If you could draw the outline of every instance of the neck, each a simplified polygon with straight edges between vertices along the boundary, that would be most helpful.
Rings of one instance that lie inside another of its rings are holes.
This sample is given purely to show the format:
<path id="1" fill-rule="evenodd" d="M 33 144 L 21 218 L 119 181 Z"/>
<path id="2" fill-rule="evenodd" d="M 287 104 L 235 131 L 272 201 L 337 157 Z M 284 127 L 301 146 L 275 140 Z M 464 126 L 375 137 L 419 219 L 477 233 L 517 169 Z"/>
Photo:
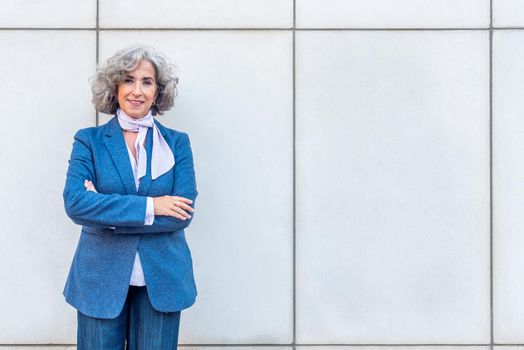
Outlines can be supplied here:
<path id="1" fill-rule="evenodd" d="M 152 117 L 152 114 L 150 109 L 147 114 L 144 116 L 138 117 L 134 117 L 130 116 L 123 111 L 123 110 L 119 108 L 116 113 L 118 117 L 128 121 L 130 122 L 137 121 L 137 122 L 147 120 L 147 119 Z"/>

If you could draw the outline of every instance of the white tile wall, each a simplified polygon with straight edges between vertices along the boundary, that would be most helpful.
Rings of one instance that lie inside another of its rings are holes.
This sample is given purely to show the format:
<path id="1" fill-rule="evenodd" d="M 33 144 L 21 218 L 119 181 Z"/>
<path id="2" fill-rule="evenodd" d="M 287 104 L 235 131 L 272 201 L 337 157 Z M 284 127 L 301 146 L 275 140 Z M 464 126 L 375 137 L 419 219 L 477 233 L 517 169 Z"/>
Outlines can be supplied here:
<path id="1" fill-rule="evenodd" d="M 69 346 L 65 345 L 53 346 L 44 345 L 40 346 L 38 345 L 35 345 L 31 346 L 0 346 L 0 350 L 75 350 L 78 348 L 75 346 Z"/>
<path id="2" fill-rule="evenodd" d="M 333 28 L 347 27 L 366 28 L 372 27 L 385 28 L 431 28 L 452 27 L 456 28 L 475 27 L 489 27 L 490 5 L 489 0 L 442 0 L 438 1 L 426 0 L 368 0 L 364 1 L 358 0 L 296 0 L 297 18 L 297 27 L 305 27 L 320 28 L 324 27 Z"/>
<path id="3" fill-rule="evenodd" d="M 263 349 L 270 350 L 290 350 L 293 348 L 290 346 L 269 346 L 271 347 L 263 346 L 213 346 L 213 349 L 222 350 L 265 350 Z M 210 346 L 186 346 L 182 345 L 178 347 L 182 350 L 205 350 L 210 348 Z"/>
<path id="4" fill-rule="evenodd" d="M 323 346 L 297 346 L 296 349 L 299 350 L 468 350 L 488 350 L 490 346 L 431 346 L 427 345 L 423 346 L 403 346 L 399 345 L 383 346 L 368 346 L 370 345 L 362 346 L 339 346 L 341 345 L 333 346 L 325 345 Z M 509 349 L 496 349 L 499 350 L 511 350 Z M 516 350 L 522 350 L 520 349 L 513 349 Z"/>
<path id="5" fill-rule="evenodd" d="M 244 28 L 267 27 L 290 28 L 293 24 L 293 0 L 206 0 L 197 1 L 187 0 L 161 0 L 152 2 L 133 0 L 100 0 L 100 26 L 105 27 L 115 27 L 138 28 L 147 27 L 188 28 L 215 27 L 224 28 Z"/>
<path id="6" fill-rule="evenodd" d="M 489 341 L 489 43 L 487 32 L 446 31 L 442 32 L 412 32 L 297 32 L 297 335 L 298 343 L 340 344 L 345 343 L 485 343 Z"/>
<path id="7" fill-rule="evenodd" d="M 84 28 L 88 27 L 93 28 L 96 26 L 96 0 L 80 1 L 56 0 L 51 1 L 29 0 L 20 1 L 14 0 L 2 0 L 0 3 L 1 7 L 0 14 L 0 28 L 32 28 L 36 27 L 53 28 L 71 27 L 78 28 Z"/>
<path id="8" fill-rule="evenodd" d="M 304 344 L 381 343 L 490 343 L 489 290 L 489 40 L 487 31 L 456 31 L 296 32 L 297 234 L 297 342 Z M 181 83 L 176 107 L 160 120 L 170 127 L 189 132 L 195 157 L 199 192 L 195 221 L 186 234 L 193 253 L 199 294 L 197 304 L 182 314 L 180 344 L 290 344 L 293 339 L 293 256 L 292 31 L 203 31 L 199 28 L 292 28 L 294 0 L 163 0 L 152 2 L 99 0 L 100 28 L 178 28 L 182 31 L 100 31 L 100 54 L 102 59 L 129 43 L 144 42 L 164 50 L 178 66 Z M 4 136 L 0 138 L 0 219 L 2 223 L 0 253 L 0 349 L 76 349 L 75 344 L 76 311 L 65 303 L 61 294 L 79 231 L 65 216 L 61 195 L 74 131 L 95 124 L 88 79 L 95 71 L 95 31 L 56 31 L 0 30 L 0 102 L 4 109 Z M 521 237 L 523 154 L 524 112 L 524 33 L 504 30 L 494 32 L 493 85 L 494 333 L 496 343 L 523 344 L 524 280 L 522 276 L 524 241 Z M 488 28 L 491 0 L 324 0 L 295 0 L 297 28 Z M 4 1 L 0 1 L 0 28 L 95 28 L 97 20 L 97 1 Z M 524 27 L 524 3 L 519 0 L 492 0 L 494 27 Z M 301 350 L 339 350 L 326 345 Z M 182 350 L 203 350 L 208 347 L 183 346 Z M 495 346 L 496 350 L 519 350 L 515 347 Z M 271 350 L 292 350 L 288 347 L 272 346 Z M 413 350 L 441 350 L 431 346 Z M 47 344 L 20 347 L 14 344 Z"/>
<path id="9" fill-rule="evenodd" d="M 0 311 L 0 344 L 72 343 L 74 337 L 74 310 L 66 304 L 61 294 L 78 235 L 79 229 L 67 219 L 63 208 L 62 193 L 67 165 L 75 130 L 94 125 L 94 111 L 90 105 L 90 92 L 87 77 L 95 69 L 95 35 L 91 32 L 61 31 L 0 31 L 0 49 L 2 53 L 0 73 L 3 82 L 0 86 L 3 114 L 3 134 L 0 140 L 0 162 L 2 166 L 0 173 L 0 215 L 2 243 L 0 247 Z"/>
<path id="10" fill-rule="evenodd" d="M 131 42 L 141 42 L 154 46 L 166 53 L 178 67 L 180 79 L 179 93 L 175 108 L 159 119 L 170 127 L 188 132 L 192 141 L 199 194 L 194 221 L 186 233 L 192 250 L 199 293 L 197 304 L 182 314 L 181 342 L 193 344 L 266 343 L 286 344 L 292 342 L 292 66 L 292 38 L 289 32 L 190 32 L 126 32 L 101 33 L 101 57 L 106 58 L 115 51 Z"/>
<path id="11" fill-rule="evenodd" d="M 524 2 L 520 0 L 493 0 L 493 22 L 494 26 L 499 27 L 524 26 Z"/>
<path id="12" fill-rule="evenodd" d="M 524 33 L 517 31 L 495 32 L 494 38 L 493 59 L 493 118 L 494 122 L 493 133 L 494 150 L 493 154 L 494 164 L 494 316 L 495 340 L 500 343 L 524 343 L 524 325 L 522 321 L 522 315 L 524 311 L 524 277 L 522 273 L 524 244 L 522 232 L 524 225 L 523 211 L 524 207 L 523 191 L 524 163 L 523 159 L 524 147 L 523 135 L 524 131 L 524 122 L 522 117 L 524 112 L 524 82 L 522 78 L 524 73 Z"/>

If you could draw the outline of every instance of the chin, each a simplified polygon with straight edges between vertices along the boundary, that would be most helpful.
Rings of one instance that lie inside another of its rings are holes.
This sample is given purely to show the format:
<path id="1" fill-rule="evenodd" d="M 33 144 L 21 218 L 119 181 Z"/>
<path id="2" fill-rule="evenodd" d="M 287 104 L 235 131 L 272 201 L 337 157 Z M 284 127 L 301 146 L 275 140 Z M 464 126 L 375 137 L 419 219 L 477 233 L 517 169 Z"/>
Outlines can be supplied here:
<path id="1" fill-rule="evenodd" d="M 148 111 L 149 110 L 143 111 L 125 111 L 124 109 L 124 111 L 128 116 L 133 118 L 136 119 L 140 119 L 147 115 Z"/>

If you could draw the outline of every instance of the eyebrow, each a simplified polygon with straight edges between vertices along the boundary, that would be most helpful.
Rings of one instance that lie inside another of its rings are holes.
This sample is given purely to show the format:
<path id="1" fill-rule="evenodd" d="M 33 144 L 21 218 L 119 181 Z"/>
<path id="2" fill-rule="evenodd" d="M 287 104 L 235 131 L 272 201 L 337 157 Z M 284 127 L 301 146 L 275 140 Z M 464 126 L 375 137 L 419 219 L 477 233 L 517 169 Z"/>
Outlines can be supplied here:
<path id="1" fill-rule="evenodd" d="M 149 77 L 147 76 L 142 79 L 144 80 L 153 80 L 154 82 L 154 78 L 153 77 Z M 129 74 L 127 74 L 127 78 L 130 78 L 135 79 L 135 77 Z"/>

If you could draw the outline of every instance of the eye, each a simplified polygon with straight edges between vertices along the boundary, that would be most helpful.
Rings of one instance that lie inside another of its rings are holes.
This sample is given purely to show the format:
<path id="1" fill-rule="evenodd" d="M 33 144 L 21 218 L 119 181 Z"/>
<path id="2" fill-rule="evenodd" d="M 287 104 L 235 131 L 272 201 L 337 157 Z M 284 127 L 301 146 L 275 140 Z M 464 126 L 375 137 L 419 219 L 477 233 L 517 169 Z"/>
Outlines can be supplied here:
<path id="1" fill-rule="evenodd" d="M 152 81 L 148 80 L 146 80 L 145 82 L 144 80 L 144 85 L 149 86 L 153 85 Z"/>
<path id="2" fill-rule="evenodd" d="M 126 78 L 124 81 L 124 83 L 129 84 L 133 83 L 133 80 L 129 78 Z"/>

